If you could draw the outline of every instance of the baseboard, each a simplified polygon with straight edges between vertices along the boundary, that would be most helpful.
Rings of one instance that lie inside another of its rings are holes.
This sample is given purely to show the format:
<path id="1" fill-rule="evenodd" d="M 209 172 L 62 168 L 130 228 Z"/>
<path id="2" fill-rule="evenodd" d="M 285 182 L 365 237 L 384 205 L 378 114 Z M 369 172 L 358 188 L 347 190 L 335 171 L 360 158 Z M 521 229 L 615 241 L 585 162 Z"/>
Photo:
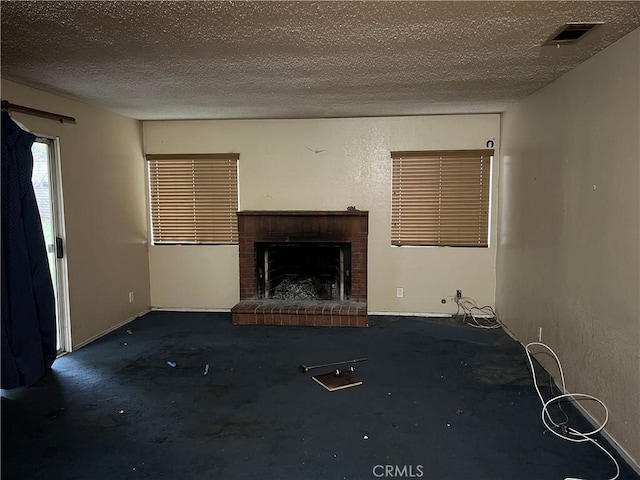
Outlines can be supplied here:
<path id="1" fill-rule="evenodd" d="M 368 315 L 375 316 L 396 316 L 419 317 L 444 318 L 452 318 L 457 314 L 451 313 L 441 313 L 419 312 L 368 312 Z M 482 315 L 475 315 L 476 317 L 481 318 L 492 318 L 492 315 L 480 314 Z"/>
<path id="2" fill-rule="evenodd" d="M 145 310 L 125 320 L 94 336 L 76 345 L 72 345 L 71 351 L 74 351 L 85 346 L 94 341 L 131 322 L 141 316 L 142 316 L 151 311 L 151 309 L 145 309 Z"/>
<path id="3" fill-rule="evenodd" d="M 615 439 L 612 435 L 607 432 L 606 427 L 600 431 L 600 433 L 627 464 L 640 476 L 640 465 Z M 595 429 L 599 427 L 601 423 L 596 420 L 582 405 L 579 401 L 571 402 L 591 425 Z M 542 367 L 546 373 L 550 376 L 556 389 L 563 394 L 567 394 L 574 393 L 563 389 L 561 383 L 553 376 Z M 502 325 L 503 328 L 506 333 L 522 346 L 526 353 L 526 348 L 522 343 L 509 329 Z"/>
<path id="4" fill-rule="evenodd" d="M 450 318 L 456 314 L 421 312 L 367 312 L 367 315 L 376 316 L 398 316 L 417 317 Z M 227 313 L 231 312 L 231 308 L 194 308 L 172 307 L 151 307 L 151 311 L 185 312 L 200 312 L 223 313 Z M 476 315 L 476 317 L 483 318 L 491 318 L 492 315 Z"/>
<path id="5" fill-rule="evenodd" d="M 158 311 L 181 312 L 200 312 L 223 313 L 230 313 L 232 308 L 217 309 L 219 308 L 192 308 L 170 307 L 151 307 L 151 311 Z"/>
<path id="6" fill-rule="evenodd" d="M 614 437 L 609 434 L 605 428 L 599 432 L 609 443 L 629 466 L 634 470 L 636 474 L 640 475 L 640 464 L 616 441 Z M 592 416 L 590 412 L 583 407 L 581 403 L 576 401 L 572 403 L 582 414 L 592 426 L 594 429 L 600 426 L 600 422 Z M 553 376 L 553 382 L 557 389 L 564 394 L 572 393 L 562 389 L 563 388 Z"/>
<path id="7" fill-rule="evenodd" d="M 604 428 L 600 433 L 612 446 L 624 461 L 640 476 L 640 465 Z M 599 422 L 578 402 L 573 402 L 573 404 L 578 409 L 591 425 L 595 428 L 599 427 Z M 501 324 L 502 328 L 510 337 L 521 345 L 524 350 L 526 350 L 523 344 L 509 328 L 502 323 Z M 571 393 L 564 390 L 555 377 L 551 376 L 554 384 L 558 390 L 564 394 Z"/>
<path id="8" fill-rule="evenodd" d="M 498 323 L 500 323 L 501 327 L 506 334 L 522 346 L 523 345 L 521 342 L 515 335 L 505 324 L 500 321 L 499 316 L 498 318 Z"/>
<path id="9" fill-rule="evenodd" d="M 444 318 L 453 316 L 450 314 L 435 313 L 415 312 L 368 312 L 367 314 L 371 316 L 396 316 L 419 317 L 440 317 Z"/>

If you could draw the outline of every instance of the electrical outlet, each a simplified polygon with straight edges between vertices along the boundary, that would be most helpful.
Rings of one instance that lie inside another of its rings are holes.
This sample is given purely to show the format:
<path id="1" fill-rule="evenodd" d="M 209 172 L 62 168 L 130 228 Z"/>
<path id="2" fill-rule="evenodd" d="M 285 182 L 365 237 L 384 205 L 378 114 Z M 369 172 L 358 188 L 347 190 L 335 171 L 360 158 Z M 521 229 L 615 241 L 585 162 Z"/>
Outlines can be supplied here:
<path id="1" fill-rule="evenodd" d="M 457 291 L 456 289 L 456 297 L 457 299 L 461 299 L 462 297 L 462 290 L 458 289 Z"/>
<path id="2" fill-rule="evenodd" d="M 396 297 L 399 298 L 403 298 L 404 296 L 404 289 L 402 287 L 398 287 L 396 291 Z"/>
<path id="3" fill-rule="evenodd" d="M 542 342 L 542 327 L 540 326 L 538 330 L 538 342 Z"/>
<path id="4" fill-rule="evenodd" d="M 134 301 L 134 293 L 135 292 L 131 291 L 129 293 L 129 303 L 133 303 Z"/>

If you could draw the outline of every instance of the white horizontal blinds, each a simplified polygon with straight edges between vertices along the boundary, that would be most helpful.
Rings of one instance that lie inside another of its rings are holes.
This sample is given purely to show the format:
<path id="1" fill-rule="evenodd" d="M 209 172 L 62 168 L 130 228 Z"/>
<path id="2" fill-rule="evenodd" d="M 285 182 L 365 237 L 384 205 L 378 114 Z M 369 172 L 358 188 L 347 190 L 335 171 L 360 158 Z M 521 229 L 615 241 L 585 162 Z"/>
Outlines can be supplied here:
<path id="1" fill-rule="evenodd" d="M 238 198 L 237 189 L 237 170 L 238 154 L 223 154 L 173 155 L 147 155 L 149 166 L 150 196 L 153 236 L 154 244 L 192 243 L 197 244 L 230 244 L 238 242 L 237 223 Z"/>
<path id="2" fill-rule="evenodd" d="M 392 245 L 409 245 L 484 247 L 488 245 L 490 178 L 490 160 L 494 150 L 398 152 L 392 152 L 393 170 L 392 193 Z"/>

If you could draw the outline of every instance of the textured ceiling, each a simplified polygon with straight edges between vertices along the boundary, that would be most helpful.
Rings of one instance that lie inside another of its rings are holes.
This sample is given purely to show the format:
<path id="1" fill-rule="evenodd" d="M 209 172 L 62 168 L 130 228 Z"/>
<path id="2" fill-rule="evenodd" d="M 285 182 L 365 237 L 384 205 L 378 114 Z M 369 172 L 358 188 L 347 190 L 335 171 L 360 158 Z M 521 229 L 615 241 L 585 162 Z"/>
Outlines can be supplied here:
<path id="1" fill-rule="evenodd" d="M 3 78 L 92 104 L 138 119 L 254 118 L 307 118 L 499 112 L 549 83 L 640 25 L 640 1 L 488 2 L 405 2 L 345 2 L 83 1 L 1 1 L 1 70 Z M 564 23 L 596 21 L 605 23 L 586 35 L 579 43 L 558 48 L 540 45 Z"/>

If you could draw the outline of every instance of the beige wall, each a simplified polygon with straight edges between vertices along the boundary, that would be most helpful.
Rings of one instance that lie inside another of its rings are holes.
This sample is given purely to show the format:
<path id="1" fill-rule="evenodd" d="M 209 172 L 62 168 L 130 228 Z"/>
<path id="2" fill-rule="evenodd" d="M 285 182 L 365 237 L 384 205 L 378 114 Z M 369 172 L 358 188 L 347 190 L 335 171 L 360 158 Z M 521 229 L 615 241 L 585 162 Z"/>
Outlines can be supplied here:
<path id="1" fill-rule="evenodd" d="M 557 352 L 564 366 L 570 391 L 596 395 L 608 405 L 611 415 L 608 431 L 636 460 L 640 460 L 640 241 L 640 30 L 636 30 L 550 85 L 507 111 L 502 118 L 502 149 L 499 236 L 497 264 L 497 304 L 499 316 L 523 343 L 536 340 L 539 326 L 543 328 L 542 339 Z"/>
<path id="2" fill-rule="evenodd" d="M 390 247 L 391 177 L 390 150 L 469 149 L 485 148 L 488 139 L 499 140 L 499 115 L 494 115 L 298 120 L 264 120 L 143 122 L 145 153 L 196 153 L 239 152 L 240 209 L 245 210 L 342 210 L 351 205 L 370 212 L 368 298 L 371 312 L 417 312 L 450 313 L 456 311 L 451 300 L 457 288 L 483 304 L 493 304 L 495 287 L 495 221 L 493 222 L 491 249 L 454 248 Z M 150 246 L 151 300 L 153 307 L 178 308 L 231 308 L 238 300 L 238 252 L 236 246 Z M 404 287 L 405 298 L 396 299 L 396 287 Z"/>
<path id="3" fill-rule="evenodd" d="M 56 121 L 16 113 L 11 115 L 35 134 L 59 137 L 65 216 L 71 324 L 73 345 L 81 344 L 149 308 L 150 301 L 144 161 L 142 151 L 142 134 L 140 122 L 107 112 L 103 110 L 2 80 L 2 98 L 14 103 L 75 117 L 78 124 L 62 124 Z M 134 291 L 135 301 L 129 305 L 128 291 Z"/>

